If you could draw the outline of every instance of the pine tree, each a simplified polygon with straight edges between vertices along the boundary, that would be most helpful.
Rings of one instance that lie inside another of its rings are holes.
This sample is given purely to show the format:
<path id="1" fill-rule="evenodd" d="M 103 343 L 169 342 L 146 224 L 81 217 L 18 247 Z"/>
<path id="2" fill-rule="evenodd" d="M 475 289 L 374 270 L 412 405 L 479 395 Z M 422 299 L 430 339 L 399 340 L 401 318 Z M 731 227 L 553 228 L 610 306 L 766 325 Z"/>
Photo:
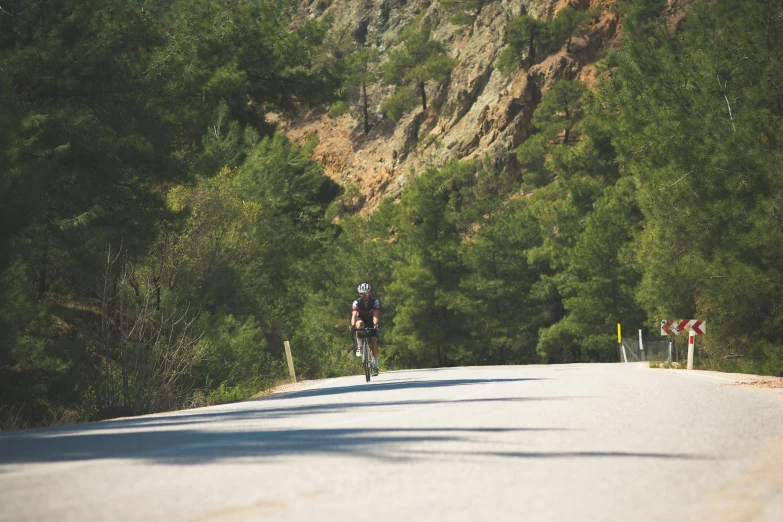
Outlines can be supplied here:
<path id="1" fill-rule="evenodd" d="M 544 185 L 552 180 L 555 174 L 556 166 L 562 155 L 569 155 L 568 149 L 578 141 L 580 124 L 584 116 L 583 102 L 582 98 L 586 90 L 584 83 L 573 81 L 560 81 L 544 94 L 540 103 L 534 112 L 533 121 L 536 132 L 518 147 L 517 157 L 523 168 L 523 178 L 528 188 Z M 564 150 L 556 150 L 558 146 Z"/>
<path id="2" fill-rule="evenodd" d="M 402 92 L 410 94 L 412 85 L 418 88 L 421 99 L 422 109 L 427 110 L 427 100 L 425 88 L 426 82 L 432 80 L 441 83 L 446 81 L 455 62 L 447 57 L 444 44 L 430 39 L 432 28 L 428 25 L 420 22 L 404 30 L 400 37 L 401 48 L 391 52 L 387 61 L 382 65 L 384 82 L 395 85 L 399 88 L 393 102 L 410 103 L 411 99 L 409 94 L 402 96 Z M 398 114 L 405 111 L 394 108 L 394 112 Z M 383 107 L 389 107 L 388 101 Z"/>
<path id="3" fill-rule="evenodd" d="M 364 124 L 364 134 L 369 133 L 369 101 L 367 93 L 367 86 L 376 83 L 379 79 L 374 69 L 379 60 L 379 56 L 376 50 L 372 49 L 364 49 L 351 54 L 348 59 L 347 76 L 348 83 L 353 86 L 357 86 L 360 91 L 360 95 Z"/>
<path id="4" fill-rule="evenodd" d="M 472 25 L 477 17 L 480 15 L 484 7 L 495 0 L 441 0 L 440 4 L 450 16 L 448 22 L 458 25 Z"/>
<path id="5" fill-rule="evenodd" d="M 541 321 L 540 306 L 531 292 L 539 277 L 539 267 L 530 262 L 527 254 L 530 249 L 540 244 L 539 226 L 530 211 L 529 202 L 524 198 L 516 198 L 501 204 L 495 199 L 495 207 L 481 220 L 476 223 L 477 230 L 460 248 L 462 260 L 467 272 L 459 285 L 464 298 L 458 304 L 470 322 L 475 340 L 472 357 L 468 360 L 468 364 L 521 364 L 537 362 L 536 345 L 539 328 L 549 324 Z M 491 173 L 481 173 L 485 177 L 492 177 Z"/>
<path id="6" fill-rule="evenodd" d="M 783 126 L 783 74 L 781 1 L 729 1 L 710 7 L 699 5 L 690 12 L 680 34 L 672 34 L 662 23 L 642 24 L 629 16 L 627 20 L 627 37 L 622 50 L 610 59 L 611 79 L 602 86 L 603 101 L 619 128 L 614 141 L 623 164 L 638 186 L 638 201 L 646 222 L 640 238 L 640 257 L 645 267 L 640 296 L 654 319 L 685 316 L 706 319 L 711 325 L 710 335 L 705 337 L 706 348 L 716 364 L 730 353 L 743 355 L 749 368 L 776 373 L 783 371 L 783 332 L 779 318 L 778 296 L 783 293 L 781 272 L 783 245 L 779 213 L 782 188 L 780 175 L 780 137 Z"/>
<path id="7" fill-rule="evenodd" d="M 302 104 L 332 100 L 340 80 L 335 58 L 323 49 L 327 25 L 313 20 L 290 30 L 290 10 L 275 0 L 252 2 L 200 0 L 184 3 L 150 0 L 142 4 L 117 0 L 54 0 L 45 4 L 21 1 L 3 5 L 0 15 L 0 166 L 4 173 L 0 182 L 0 310 L 16 309 L 27 318 L 11 314 L 5 323 L 0 358 L 2 378 L 15 367 L 12 381 L 36 383 L 12 399 L 28 405 L 32 422 L 51 422 L 41 405 L 76 401 L 74 389 L 88 389 L 93 372 L 89 338 L 58 336 L 47 330 L 52 314 L 72 314 L 72 303 L 91 311 L 102 294 L 104 262 L 108 245 L 127 253 L 123 262 L 154 280 L 159 274 L 158 248 L 187 221 L 168 207 L 164 195 L 175 185 L 189 186 L 219 173 L 226 164 L 233 169 L 245 162 L 248 149 L 273 130 L 265 120 L 267 110 L 294 110 Z M 323 203 L 303 189 L 275 195 L 280 199 L 291 198 L 292 222 L 319 228 Z M 217 287 L 230 294 L 231 270 L 211 271 L 201 302 Z M 158 305 L 166 306 L 165 290 L 155 281 Z M 93 323 L 68 332 L 101 330 Z M 11 399 L 1 389 L 0 405 Z M 326 188 L 322 196 L 328 200 L 335 192 Z M 305 177 L 292 176 L 298 183 L 307 184 Z M 229 264 L 217 258 L 211 267 Z M 288 160 L 302 162 L 296 154 Z M 202 273 L 209 260 L 195 272 Z"/>
<path id="8" fill-rule="evenodd" d="M 462 188 L 474 183 L 477 166 L 471 162 L 450 162 L 440 169 L 430 169 L 412 181 L 400 198 L 393 221 L 397 240 L 396 253 L 391 272 L 392 279 L 387 288 L 387 298 L 395 303 L 395 316 L 393 330 L 392 356 L 400 362 L 420 366 L 450 366 L 456 364 L 469 349 L 469 336 L 466 330 L 467 324 L 457 304 L 460 299 L 459 285 L 463 272 L 459 257 L 460 234 L 464 231 L 463 210 L 470 205 L 469 195 Z"/>
<path id="9" fill-rule="evenodd" d="M 550 37 L 549 48 L 553 51 L 562 46 L 562 42 L 566 41 L 566 52 L 570 54 L 572 40 L 574 36 L 581 37 L 587 32 L 589 22 L 596 14 L 596 10 L 582 11 L 578 11 L 570 6 L 566 6 L 558 11 L 549 24 L 549 29 Z"/>
<path id="10" fill-rule="evenodd" d="M 557 138 L 562 134 L 562 145 L 566 146 L 575 141 L 578 137 L 573 135 L 584 115 L 581 99 L 586 90 L 583 83 L 576 81 L 559 81 L 542 97 L 541 103 L 536 108 L 532 121 L 535 127 L 550 140 Z"/>
<path id="11" fill-rule="evenodd" d="M 587 30 L 589 22 L 596 14 L 596 10 L 578 11 L 567 5 L 559 11 L 551 20 L 540 20 L 525 14 L 511 20 L 507 27 L 507 45 L 501 53 L 497 62 L 497 66 L 502 73 L 508 74 L 525 63 L 530 67 L 538 61 L 541 54 L 548 54 L 559 50 L 564 42 L 569 53 L 573 36 L 583 36 Z"/>
<path id="12" fill-rule="evenodd" d="M 538 52 L 548 37 L 549 32 L 546 22 L 525 14 L 511 20 L 507 27 L 507 46 L 501 53 L 498 59 L 497 66 L 505 75 L 516 69 L 526 60 L 529 66 L 536 63 Z"/>

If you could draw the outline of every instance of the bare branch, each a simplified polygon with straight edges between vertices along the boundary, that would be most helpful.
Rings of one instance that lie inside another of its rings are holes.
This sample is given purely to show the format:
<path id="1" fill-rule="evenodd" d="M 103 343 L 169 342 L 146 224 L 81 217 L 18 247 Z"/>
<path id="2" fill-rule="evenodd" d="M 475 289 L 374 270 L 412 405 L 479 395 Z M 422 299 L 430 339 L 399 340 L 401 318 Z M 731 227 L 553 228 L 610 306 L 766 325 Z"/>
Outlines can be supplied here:
<path id="1" fill-rule="evenodd" d="M 692 171 L 685 174 L 677 180 L 669 185 L 659 190 L 663 191 L 666 190 L 676 185 L 681 181 L 687 177 L 692 173 Z"/>
<path id="2" fill-rule="evenodd" d="M 43 1 L 44 0 L 40 0 L 37 3 L 28 9 L 24 11 L 22 11 L 18 13 L 11 13 L 6 10 L 1 6 L 0 7 L 0 14 L 4 14 L 10 16 L 19 16 L 26 13 L 31 11 L 39 6 Z"/>
<path id="3" fill-rule="evenodd" d="M 719 86 L 726 102 L 730 119 L 732 126 L 734 132 L 736 132 L 736 128 L 734 124 L 733 119 L 731 107 L 727 95 L 727 90 L 726 90 L 728 82 L 728 77 L 722 86 L 719 76 L 718 77 L 716 73 L 716 77 L 718 81 Z"/>

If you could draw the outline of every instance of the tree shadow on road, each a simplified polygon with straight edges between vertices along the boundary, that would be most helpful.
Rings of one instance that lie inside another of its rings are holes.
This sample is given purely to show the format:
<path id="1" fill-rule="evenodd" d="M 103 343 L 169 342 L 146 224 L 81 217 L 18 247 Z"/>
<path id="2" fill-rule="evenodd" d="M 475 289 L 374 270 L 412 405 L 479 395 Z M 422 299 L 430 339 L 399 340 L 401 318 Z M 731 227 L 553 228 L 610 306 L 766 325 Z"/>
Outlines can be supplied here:
<path id="1" fill-rule="evenodd" d="M 493 451 L 447 452 L 439 452 L 427 452 L 429 456 L 439 455 L 447 457 L 466 456 L 494 457 L 507 458 L 531 458 L 536 459 L 567 458 L 586 458 L 619 457 L 667 459 L 698 460 L 715 460 L 715 457 L 707 455 L 680 453 L 636 452 L 610 451 L 573 451 L 551 452 L 542 451 L 536 452 L 517 452 L 511 451 L 507 452 Z M 418 453 L 414 451 L 413 454 Z"/>
<path id="2" fill-rule="evenodd" d="M 93 431 L 108 430 L 115 430 L 119 427 L 127 428 L 131 427 L 138 428 L 169 427 L 213 423 L 222 423 L 249 420 L 263 420 L 293 418 L 298 416 L 335 414 L 353 410 L 379 411 L 381 407 L 385 413 L 391 409 L 400 411 L 405 408 L 410 407 L 444 404 L 487 403 L 496 403 L 500 402 L 511 403 L 535 401 L 548 401 L 584 399 L 588 397 L 564 397 L 503 397 L 474 399 L 438 400 L 361 401 L 298 405 L 285 405 L 269 408 L 270 403 L 260 402 L 242 410 L 226 411 L 222 410 L 212 411 L 197 410 L 169 415 L 144 416 L 88 425 Z M 83 431 L 76 427 L 69 427 L 74 431 Z M 66 427 L 60 431 L 69 431 Z"/>
<path id="3" fill-rule="evenodd" d="M 202 464 L 224 460 L 251 459 L 308 455 L 333 455 L 370 457 L 387 460 L 405 459 L 405 454 L 389 450 L 396 447 L 401 449 L 411 443 L 444 443 L 466 441 L 475 436 L 483 437 L 489 434 L 532 431 L 557 431 L 545 428 L 478 428 L 468 429 L 446 428 L 336 428 L 332 429 L 282 429 L 278 430 L 214 432 L 183 429 L 164 431 L 148 431 L 120 433 L 97 433 L 75 434 L 43 439 L 29 438 L 14 440 L 0 452 L 0 464 L 42 462 L 84 461 L 99 459 L 138 459 L 179 465 L 188 464 Z"/>
<path id="4" fill-rule="evenodd" d="M 290 392 L 247 400 L 229 405 L 216 406 L 103 421 L 20 431 L 13 433 L 20 434 L 32 432 L 76 432 L 104 430 L 116 430 L 120 428 L 188 425 L 196 423 L 233 421 L 247 419 L 274 419 L 313 414 L 334 413 L 356 408 L 367 408 L 383 406 L 403 406 L 437 404 L 442 403 L 527 401 L 540 400 L 562 400 L 564 397 L 507 397 L 478 399 L 394 400 L 361 400 L 361 395 L 357 400 L 334 403 L 295 405 L 284 404 L 293 400 L 358 393 L 383 392 L 401 390 L 431 389 L 494 383 L 532 381 L 541 379 L 451 379 L 429 380 L 418 378 L 394 378 L 367 384 L 357 377 L 355 384 Z"/>
<path id="5" fill-rule="evenodd" d="M 176 465 L 201 465 L 221 461 L 243 461 L 256 462 L 260 459 L 283 458 L 310 455 L 372 458 L 387 461 L 405 461 L 441 458 L 447 455 L 451 458 L 571 458 L 622 457 L 668 459 L 702 459 L 707 457 L 685 454 L 638 452 L 567 451 L 563 452 L 483 451 L 475 449 L 502 438 L 508 444 L 510 434 L 515 444 L 523 445 L 525 432 L 556 432 L 569 430 L 557 428 L 334 428 L 330 429 L 281 429 L 275 430 L 214 432 L 185 429 L 162 431 L 136 431 L 117 433 L 92 432 L 40 438 L 29 437 L 6 440 L 0 455 L 0 464 L 89 461 L 99 459 L 128 459 Z M 462 449 L 445 452 L 454 442 Z"/>
<path id="6" fill-rule="evenodd" d="M 99 459 L 129 459 L 179 465 L 193 465 L 224 461 L 253 461 L 311 455 L 334 455 L 344 457 L 361 457 L 393 461 L 438 458 L 438 452 L 455 448 L 454 455 L 475 458 L 629 457 L 678 459 L 701 458 L 693 455 L 661 453 L 569 452 L 481 451 L 481 447 L 495 447 L 494 443 L 524 449 L 528 433 L 570 431 L 559 427 L 473 428 L 429 427 L 383 428 L 333 428 L 335 424 L 357 424 L 355 418 L 345 417 L 346 422 L 333 422 L 334 418 L 315 416 L 351 412 L 368 414 L 366 426 L 371 424 L 373 414 L 380 412 L 381 416 L 432 405 L 451 405 L 461 407 L 468 403 L 507 403 L 588 399 L 588 397 L 501 397 L 425 398 L 402 401 L 397 394 L 384 399 L 386 391 L 431 389 L 482 384 L 522 382 L 540 379 L 424 379 L 403 377 L 390 380 L 305 390 L 223 406 L 95 423 L 0 434 L 0 465 L 51 462 L 84 462 Z M 293 419 L 301 416 L 313 416 L 315 424 L 327 425 L 322 428 L 298 429 L 271 427 L 262 423 L 274 419 Z M 357 399 L 315 404 L 300 399 L 348 397 L 359 392 Z M 377 392 L 363 400 L 364 393 Z"/>
<path id="7" fill-rule="evenodd" d="M 404 390 L 427 389 L 460 386 L 468 386 L 480 384 L 507 383 L 548 380 L 544 378 L 488 378 L 472 379 L 468 378 L 458 379 L 438 379 L 404 378 L 376 381 L 369 383 L 359 382 L 355 384 L 312 389 L 292 392 L 263 398 L 266 400 L 284 398 L 320 397 L 348 393 L 360 393 L 385 391 Z"/>

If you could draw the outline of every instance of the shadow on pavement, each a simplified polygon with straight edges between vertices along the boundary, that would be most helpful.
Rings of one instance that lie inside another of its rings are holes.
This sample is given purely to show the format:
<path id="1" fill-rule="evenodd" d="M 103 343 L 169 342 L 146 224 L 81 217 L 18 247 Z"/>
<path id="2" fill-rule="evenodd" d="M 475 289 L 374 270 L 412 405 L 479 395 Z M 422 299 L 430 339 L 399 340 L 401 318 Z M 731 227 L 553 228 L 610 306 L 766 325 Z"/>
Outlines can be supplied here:
<path id="1" fill-rule="evenodd" d="M 436 455 L 451 457 L 473 455 L 471 456 L 511 458 L 590 458 L 613 457 L 650 458 L 661 459 L 704 460 L 717 460 L 715 457 L 707 455 L 680 453 L 633 452 L 609 451 L 574 451 L 552 452 L 505 452 L 490 451 L 486 452 L 426 452 L 429 456 Z"/>
<path id="2" fill-rule="evenodd" d="M 520 452 L 476 451 L 476 447 L 499 442 L 504 445 L 521 444 L 521 437 L 502 438 L 502 434 L 523 434 L 527 432 L 563 432 L 564 428 L 333 428 L 291 429 L 269 428 L 258 423 L 266 420 L 292 418 L 308 415 L 383 409 L 384 414 L 400 408 L 442 404 L 486 403 L 584 399 L 588 397 L 516 397 L 414 400 L 380 400 L 384 395 L 372 395 L 372 401 L 359 400 L 317 404 L 285 404 L 303 398 L 325 397 L 358 392 L 433 388 L 537 380 L 533 379 L 455 379 L 424 380 L 417 378 L 399 378 L 325 388 L 318 388 L 247 401 L 235 405 L 103 422 L 0 434 L 0 465 L 51 462 L 82 462 L 100 459 L 131 459 L 170 464 L 203 464 L 225 460 L 289 457 L 314 454 L 367 457 L 390 461 L 435 458 L 446 455 L 459 456 L 519 458 L 629 457 L 677 459 L 701 458 L 685 454 L 601 452 Z M 444 446 L 453 443 L 467 446 L 464 451 L 443 452 Z M 434 451 L 424 451 L 417 444 L 438 444 Z"/>
<path id="3" fill-rule="evenodd" d="M 253 404 L 249 400 L 243 404 L 251 406 L 243 410 L 227 411 L 194 411 L 193 413 L 181 412 L 175 415 L 162 416 L 158 415 L 140 417 L 82 425 L 75 425 L 59 428 L 61 432 L 90 430 L 90 431 L 113 430 L 120 428 L 138 428 L 169 427 L 218 422 L 222 423 L 246 420 L 282 419 L 306 415 L 313 415 L 337 413 L 358 409 L 374 410 L 378 408 L 422 406 L 440 404 L 488 403 L 571 400 L 584 399 L 588 397 L 509 397 L 449 400 L 420 400 L 348 402 L 284 406 L 271 408 L 262 407 L 271 404 L 262 402 Z"/>
<path id="4" fill-rule="evenodd" d="M 533 378 L 465 379 L 441 379 L 399 378 L 390 380 L 374 381 L 368 384 L 363 382 L 352 385 L 338 386 L 305 390 L 277 395 L 254 400 L 271 400 L 287 398 L 317 397 L 348 393 L 419 389 L 424 389 L 483 384 L 519 382 L 545 380 L 549 379 Z"/>
<path id="5" fill-rule="evenodd" d="M 673 459 L 704 459 L 709 457 L 675 453 L 577 451 L 552 452 L 476 451 L 476 446 L 492 442 L 493 437 L 499 434 L 522 434 L 526 432 L 548 432 L 569 431 L 558 428 L 337 428 L 333 429 L 287 429 L 263 431 L 210 432 L 184 429 L 164 431 L 71 434 L 50 438 L 25 437 L 7 441 L 0 453 L 0 464 L 14 464 L 52 462 L 74 462 L 101 459 L 130 459 L 176 465 L 199 465 L 226 460 L 275 458 L 309 455 L 332 455 L 373 458 L 386 461 L 405 461 L 426 459 L 478 457 L 523 458 L 595 458 L 599 457 Z M 467 448 L 448 452 L 434 448 L 425 450 L 415 447 L 421 443 L 437 443 L 439 448 L 454 442 Z"/>
<path id="6" fill-rule="evenodd" d="M 138 459 L 178 465 L 189 464 L 203 464 L 229 459 L 278 457 L 313 454 L 375 457 L 384 460 L 410 460 L 424 455 L 406 456 L 403 447 L 397 452 L 388 450 L 411 443 L 432 442 L 445 443 L 471 440 L 471 436 L 502 433 L 536 431 L 559 431 L 546 428 L 479 428 L 469 429 L 447 428 L 404 428 L 398 429 L 358 428 L 340 428 L 336 429 L 289 429 L 262 431 L 211 432 L 182 429 L 166 431 L 150 431 L 119 433 L 96 433 L 74 434 L 51 438 L 24 438 L 8 441 L 10 445 L 5 444 L 0 455 L 0 464 L 42 462 L 86 461 L 98 459 Z"/>
<path id="7" fill-rule="evenodd" d="M 211 421 L 222 421 L 240 420 L 248 418 L 261 419 L 283 418 L 308 414 L 337 412 L 353 408 L 361 408 L 381 406 L 401 406 L 446 403 L 547 400 L 561 400 L 565 397 L 521 397 L 456 400 L 368 401 L 359 400 L 348 402 L 296 406 L 292 405 L 281 405 L 277 407 L 267 407 L 282 401 L 315 397 L 325 397 L 342 394 L 415 389 L 429 389 L 501 382 L 513 382 L 532 381 L 541 379 L 455 379 L 425 380 L 418 378 L 403 378 L 365 383 L 362 376 L 357 376 L 357 383 L 329 388 L 305 390 L 245 400 L 237 403 L 219 406 L 103 421 L 18 431 L 7 435 L 0 433 L 0 454 L 2 454 L 2 441 L 4 436 L 17 436 L 32 433 L 46 433 L 53 437 L 55 433 L 122 429 L 132 427 L 176 426 Z"/>

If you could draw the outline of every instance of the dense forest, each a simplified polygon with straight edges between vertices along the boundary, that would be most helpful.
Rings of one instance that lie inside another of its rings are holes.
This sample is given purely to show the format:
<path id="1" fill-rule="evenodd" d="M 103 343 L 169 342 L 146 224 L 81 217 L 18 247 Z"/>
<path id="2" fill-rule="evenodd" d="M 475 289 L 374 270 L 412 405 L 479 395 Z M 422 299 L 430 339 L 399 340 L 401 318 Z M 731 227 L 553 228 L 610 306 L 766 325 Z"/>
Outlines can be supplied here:
<path id="1" fill-rule="evenodd" d="M 313 378 L 359 372 L 355 360 L 347 356 L 349 308 L 359 282 L 370 282 L 381 303 L 381 366 L 386 369 L 462 365 L 617 361 L 616 322 L 656 335 L 661 318 L 707 319 L 710 330 L 700 347 L 702 368 L 783 374 L 783 0 L 695 1 L 683 23 L 673 26 L 663 15 L 665 0 L 621 1 L 622 39 L 601 60 L 595 88 L 565 78 L 539 96 L 533 118 L 535 133 L 516 150 L 517 170 L 501 169 L 493 158 L 425 163 L 400 193 L 366 217 L 353 213 L 354 187 L 335 184 L 310 156 L 316 141 L 292 144 L 268 117 L 326 104 L 335 115 L 352 104 L 362 108 L 367 133 L 367 83 L 383 82 L 395 89 L 383 105 L 389 119 L 428 108 L 424 84 L 446 82 L 453 63 L 420 18 L 401 34 L 399 46 L 382 56 L 330 31 L 330 19 L 298 21 L 294 4 L 277 0 L 10 0 L 0 7 L 0 430 L 29 427 L 219 403 L 244 398 L 275 384 L 287 376 L 282 340 L 291 340 L 298 375 Z M 592 12 L 566 8 L 547 21 L 523 14 L 508 25 L 508 43 L 496 66 L 506 74 L 566 45 L 589 23 Z M 468 23 L 485 2 L 442 2 L 453 23 Z"/>

